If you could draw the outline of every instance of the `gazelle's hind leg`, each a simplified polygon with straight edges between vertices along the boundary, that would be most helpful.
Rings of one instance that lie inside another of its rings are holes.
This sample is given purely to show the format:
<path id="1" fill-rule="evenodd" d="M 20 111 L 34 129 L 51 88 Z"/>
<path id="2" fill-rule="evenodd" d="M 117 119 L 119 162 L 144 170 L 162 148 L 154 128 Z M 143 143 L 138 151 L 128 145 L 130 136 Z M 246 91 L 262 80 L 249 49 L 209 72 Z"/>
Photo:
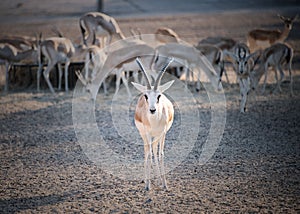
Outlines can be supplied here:
<path id="1" fill-rule="evenodd" d="M 291 96 L 294 96 L 293 87 L 293 82 L 292 71 L 291 64 L 293 63 L 289 62 L 288 67 L 289 74 L 290 80 L 290 90 Z"/>
<path id="2" fill-rule="evenodd" d="M 9 71 L 11 66 L 9 62 L 6 61 L 5 64 L 5 84 L 4 91 L 7 92 L 9 88 Z"/>
<path id="3" fill-rule="evenodd" d="M 61 90 L 62 80 L 62 74 L 63 76 L 62 70 L 61 63 L 59 63 L 57 64 L 58 68 L 59 75 L 58 84 L 58 90 Z"/>
<path id="4" fill-rule="evenodd" d="M 46 69 L 43 73 L 43 75 L 49 88 L 52 93 L 56 93 L 55 92 L 51 83 L 49 79 L 49 76 L 50 72 L 54 67 L 56 63 L 49 61 L 49 62 Z"/>
<path id="5" fill-rule="evenodd" d="M 263 87 L 261 93 L 262 94 L 264 94 L 266 86 L 267 77 L 268 73 L 268 65 L 266 62 L 264 70 L 264 77 L 265 75 L 264 80 Z"/>
<path id="6" fill-rule="evenodd" d="M 274 94 L 275 93 L 279 92 L 277 91 L 282 92 L 281 85 L 282 81 L 284 77 L 284 73 L 281 66 L 279 65 L 275 67 L 274 68 L 276 83 L 277 84 L 274 90 Z M 278 75 L 276 67 L 277 67 L 280 73 L 280 78 L 278 81 Z"/>
<path id="7" fill-rule="evenodd" d="M 121 79 L 121 78 L 123 71 L 123 67 L 121 67 L 121 68 L 116 70 L 116 79 L 115 94 L 113 95 L 117 95 L 117 94 L 119 90 Z"/>
<path id="8" fill-rule="evenodd" d="M 65 81 L 65 91 L 68 92 L 68 70 L 70 63 L 69 59 L 65 64 L 65 71 L 64 75 Z"/>

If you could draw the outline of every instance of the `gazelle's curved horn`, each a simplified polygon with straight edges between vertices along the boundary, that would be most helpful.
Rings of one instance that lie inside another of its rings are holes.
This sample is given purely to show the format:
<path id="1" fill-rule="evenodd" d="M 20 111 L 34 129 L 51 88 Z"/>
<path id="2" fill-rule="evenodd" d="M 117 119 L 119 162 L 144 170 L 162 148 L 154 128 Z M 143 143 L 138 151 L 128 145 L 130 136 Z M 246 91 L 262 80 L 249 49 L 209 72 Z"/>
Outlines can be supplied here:
<path id="1" fill-rule="evenodd" d="M 149 91 L 151 89 L 151 85 L 145 70 L 141 62 L 139 56 L 138 58 L 137 56 L 136 61 L 142 71 L 144 75 L 146 80 L 147 88 Z"/>
<path id="2" fill-rule="evenodd" d="M 173 62 L 174 58 L 172 57 L 173 58 L 169 58 L 169 60 L 167 64 L 166 64 L 158 75 L 154 85 L 154 90 L 157 90 L 158 86 L 159 86 L 163 75 L 166 70 L 171 63 Z"/>

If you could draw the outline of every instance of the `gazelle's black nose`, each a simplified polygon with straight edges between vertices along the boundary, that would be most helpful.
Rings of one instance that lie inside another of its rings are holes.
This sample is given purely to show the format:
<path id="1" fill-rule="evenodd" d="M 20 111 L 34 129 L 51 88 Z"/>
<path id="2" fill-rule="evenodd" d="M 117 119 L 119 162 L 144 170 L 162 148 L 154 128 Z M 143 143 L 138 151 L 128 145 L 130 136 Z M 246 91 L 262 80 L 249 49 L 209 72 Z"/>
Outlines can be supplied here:
<path id="1" fill-rule="evenodd" d="M 156 110 L 157 109 L 150 109 L 151 114 L 154 114 Z"/>

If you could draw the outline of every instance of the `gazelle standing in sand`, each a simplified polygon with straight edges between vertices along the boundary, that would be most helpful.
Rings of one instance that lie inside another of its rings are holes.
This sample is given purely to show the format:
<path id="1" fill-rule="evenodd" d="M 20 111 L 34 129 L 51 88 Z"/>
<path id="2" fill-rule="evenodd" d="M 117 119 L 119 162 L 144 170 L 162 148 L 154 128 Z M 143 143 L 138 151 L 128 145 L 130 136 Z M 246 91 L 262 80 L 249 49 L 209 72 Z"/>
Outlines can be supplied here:
<path id="1" fill-rule="evenodd" d="M 285 16 L 278 15 L 280 19 L 284 22 L 284 27 L 283 31 L 277 30 L 255 29 L 250 31 L 247 35 L 247 42 L 250 49 L 251 53 L 261 49 L 262 50 L 266 48 L 271 46 L 273 44 L 280 42 L 284 42 L 288 36 L 292 28 L 293 22 L 297 19 L 298 15 L 297 15 L 293 18 L 283 17 Z"/>
<path id="2" fill-rule="evenodd" d="M 172 102 L 162 93 L 165 91 L 173 84 L 174 80 L 168 82 L 163 85 L 160 85 L 162 77 L 167 68 L 173 60 L 171 58 L 158 75 L 153 86 L 152 86 L 147 74 L 139 58 L 136 59 L 146 79 L 147 86 L 132 82 L 135 88 L 143 94 L 139 98 L 136 107 L 134 119 L 137 128 L 144 142 L 144 154 L 145 186 L 146 190 L 150 190 L 151 187 L 150 182 L 150 175 L 152 160 L 152 156 L 154 156 L 155 167 L 156 171 L 162 182 L 163 188 L 167 189 L 164 166 L 164 146 L 166 134 L 173 122 L 174 116 L 174 110 Z M 157 150 L 159 145 L 159 151 Z"/>
<path id="3" fill-rule="evenodd" d="M 234 65 L 235 65 L 235 69 L 239 84 L 240 88 L 241 99 L 240 108 L 240 113 L 244 113 L 246 109 L 247 99 L 250 89 L 250 73 L 253 68 L 254 64 L 251 57 L 252 57 L 257 54 L 256 52 L 248 55 L 242 55 L 245 57 L 241 57 L 239 54 L 230 52 L 225 52 L 235 60 Z"/>
<path id="4" fill-rule="evenodd" d="M 289 45 L 282 43 L 277 43 L 267 48 L 266 48 L 263 52 L 261 56 L 261 63 L 259 67 L 253 71 L 251 73 L 251 86 L 254 91 L 257 87 L 259 82 L 262 76 L 265 75 L 262 93 L 264 93 L 267 79 L 268 69 L 270 65 L 274 68 L 275 76 L 277 84 L 276 89 L 275 87 L 274 92 L 280 91 L 281 92 L 282 91 L 281 86 L 282 81 L 284 77 L 284 73 L 282 68 L 285 64 L 289 67 L 288 68 L 290 79 L 290 92 L 292 96 L 293 94 L 293 87 L 292 68 L 293 50 Z M 278 80 L 277 74 L 277 70 L 279 70 L 280 74 L 280 80 Z"/>
<path id="5" fill-rule="evenodd" d="M 38 47 L 39 51 L 39 66 L 37 74 L 37 90 L 40 91 L 40 78 L 43 68 L 43 64 L 41 58 L 41 53 L 48 59 L 47 68 L 43 71 L 43 75 L 49 88 L 52 93 L 54 93 L 54 90 L 49 78 L 49 74 L 56 64 L 58 65 L 59 74 L 59 78 L 58 89 L 61 90 L 62 77 L 63 73 L 62 72 L 61 64 L 65 64 L 64 72 L 65 84 L 65 91 L 68 91 L 68 69 L 71 62 L 71 58 L 80 55 L 85 55 L 85 48 L 81 46 L 75 46 L 70 39 L 63 37 L 51 37 L 53 38 L 48 38 L 40 42 Z"/>
<path id="6" fill-rule="evenodd" d="M 236 75 L 236 82 L 239 82 L 239 76 L 238 66 L 235 65 L 240 62 L 242 62 L 249 54 L 250 56 L 250 50 L 246 43 L 241 42 L 237 42 L 231 50 L 232 54 L 231 54 L 226 50 L 225 49 L 224 54 L 227 60 L 233 65 L 233 69 Z M 250 67 L 251 66 L 254 66 L 255 61 L 250 58 L 249 61 L 245 61 L 245 63 L 251 63 Z"/>
<path id="7" fill-rule="evenodd" d="M 112 40 L 114 36 L 118 39 L 125 39 L 125 37 L 122 32 L 118 24 L 114 18 L 103 13 L 95 12 L 89 12 L 80 17 L 79 23 L 83 39 L 83 43 L 87 46 L 88 46 L 88 41 L 91 45 L 93 38 L 93 36 L 96 35 L 96 37 L 100 37 L 102 38 L 101 47 L 103 47 L 109 45 Z"/>

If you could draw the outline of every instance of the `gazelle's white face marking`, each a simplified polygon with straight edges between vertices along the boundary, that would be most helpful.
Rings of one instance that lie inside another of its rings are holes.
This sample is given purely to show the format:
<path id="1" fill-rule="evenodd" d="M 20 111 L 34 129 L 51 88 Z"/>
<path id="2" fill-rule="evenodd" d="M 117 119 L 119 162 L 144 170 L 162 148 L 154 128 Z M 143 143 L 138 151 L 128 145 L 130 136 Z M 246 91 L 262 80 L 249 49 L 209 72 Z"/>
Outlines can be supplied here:
<path id="1" fill-rule="evenodd" d="M 155 91 L 151 90 L 152 91 L 146 91 L 144 94 L 144 98 L 146 102 L 148 105 L 149 112 L 152 114 L 155 114 L 159 109 L 159 102 L 162 95 L 159 91 Z"/>
<path id="2" fill-rule="evenodd" d="M 238 66 L 238 70 L 239 74 L 243 75 L 243 74 L 247 72 L 248 60 L 248 58 L 243 58 L 245 59 L 241 59 L 236 61 Z"/>
<path id="3" fill-rule="evenodd" d="M 160 106 L 161 106 L 161 102 L 160 102 L 164 95 L 163 96 L 163 92 L 170 88 L 171 86 L 174 82 L 174 80 L 172 80 L 160 86 L 159 85 L 157 90 L 151 89 L 147 89 L 147 87 L 142 85 L 138 83 L 132 82 L 133 86 L 138 90 L 143 93 L 143 100 L 144 98 L 146 103 L 150 114 L 154 114 L 161 111 Z"/>

